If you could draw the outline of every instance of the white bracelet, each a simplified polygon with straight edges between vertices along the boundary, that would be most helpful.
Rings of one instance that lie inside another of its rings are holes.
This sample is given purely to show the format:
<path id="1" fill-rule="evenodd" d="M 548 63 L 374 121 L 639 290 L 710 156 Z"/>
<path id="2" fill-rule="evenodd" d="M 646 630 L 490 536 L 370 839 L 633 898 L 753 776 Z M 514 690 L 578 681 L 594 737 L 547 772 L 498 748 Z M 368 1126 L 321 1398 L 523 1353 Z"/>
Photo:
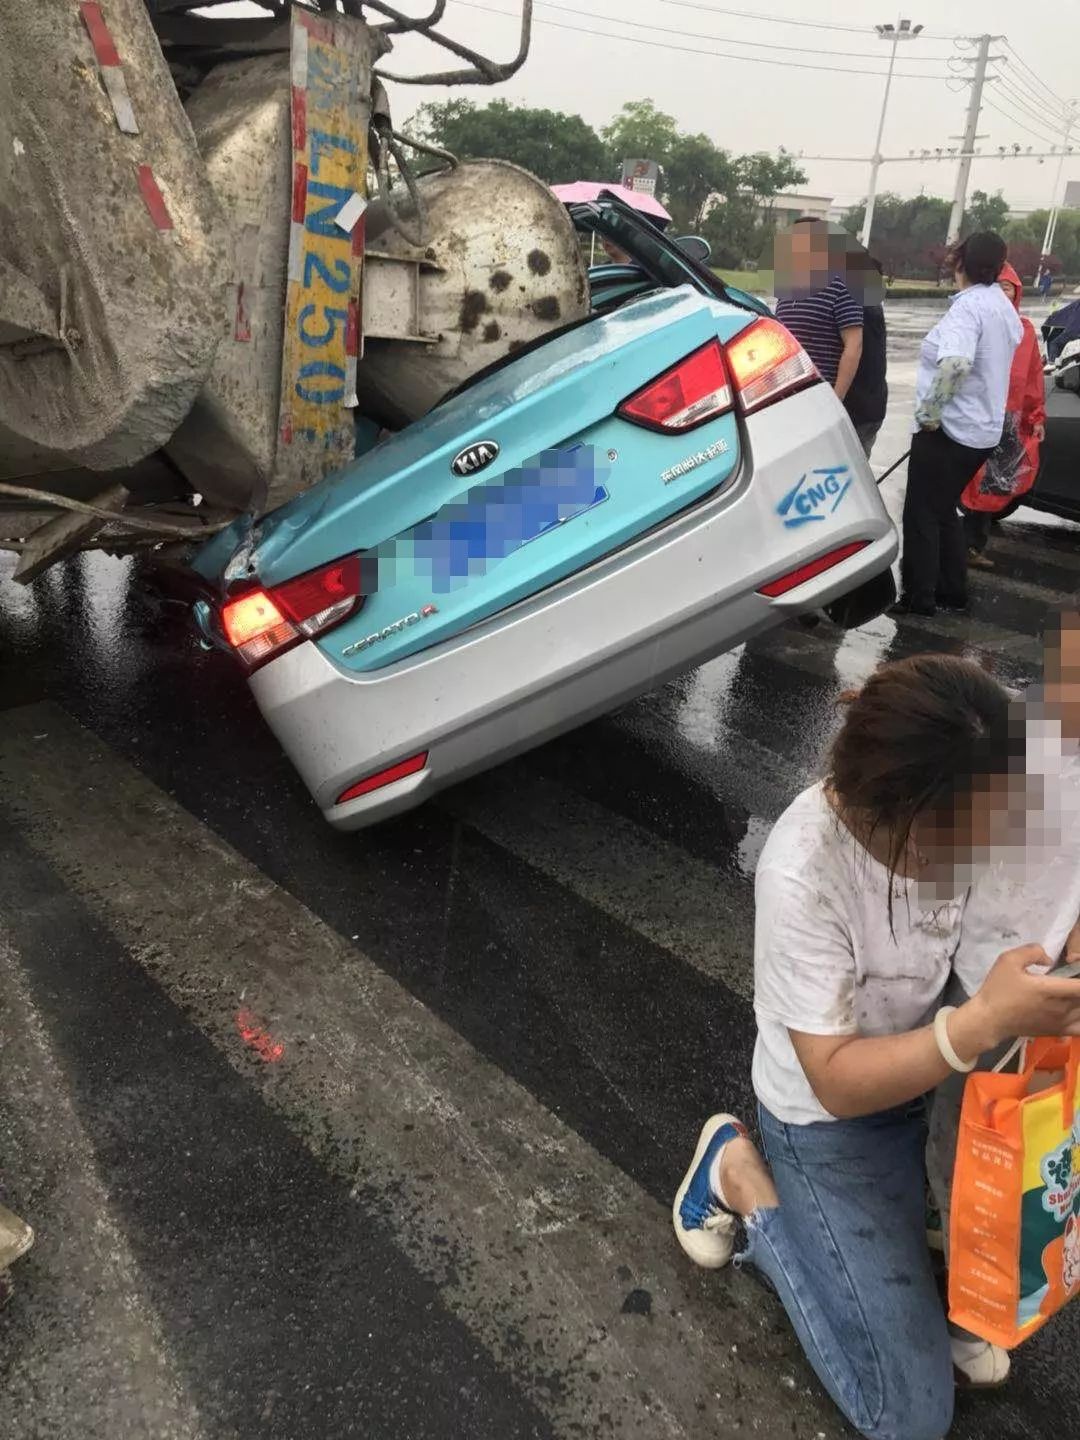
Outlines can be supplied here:
<path id="1" fill-rule="evenodd" d="M 948 1033 L 948 1017 L 956 1011 L 956 1006 L 943 1006 L 935 1015 L 933 1026 L 935 1040 L 942 1057 L 953 1070 L 959 1073 L 969 1073 L 975 1069 L 978 1057 L 969 1062 L 963 1062 L 952 1045 Z"/>

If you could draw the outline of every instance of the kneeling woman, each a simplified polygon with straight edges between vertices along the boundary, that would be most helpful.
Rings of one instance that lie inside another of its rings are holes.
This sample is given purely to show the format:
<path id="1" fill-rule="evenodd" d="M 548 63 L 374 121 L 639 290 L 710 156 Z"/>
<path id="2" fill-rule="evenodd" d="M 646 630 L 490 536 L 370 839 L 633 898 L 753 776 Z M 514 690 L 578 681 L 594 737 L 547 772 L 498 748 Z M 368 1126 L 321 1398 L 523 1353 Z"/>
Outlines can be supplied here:
<path id="1" fill-rule="evenodd" d="M 951 657 L 926 655 L 884 666 L 850 703 L 825 780 L 799 796 L 776 824 L 762 853 L 756 877 L 755 1003 L 758 1031 L 753 1070 L 765 1159 L 732 1115 L 709 1119 L 673 1206 L 676 1237 L 693 1261 L 712 1268 L 729 1262 L 740 1221 L 747 1241 L 734 1263 L 754 1265 L 773 1285 L 818 1376 L 851 1424 L 873 1440 L 941 1440 L 952 1422 L 954 1358 L 925 1240 L 924 1097 L 952 1071 L 1013 1035 L 1063 1033 L 1080 1022 L 1080 997 L 1074 983 L 1027 973 L 1030 965 L 1050 963 L 1037 945 L 1003 953 L 975 998 L 934 1018 L 959 938 L 972 854 L 988 843 L 1005 804 L 1014 751 L 1008 696 L 980 667 Z"/>

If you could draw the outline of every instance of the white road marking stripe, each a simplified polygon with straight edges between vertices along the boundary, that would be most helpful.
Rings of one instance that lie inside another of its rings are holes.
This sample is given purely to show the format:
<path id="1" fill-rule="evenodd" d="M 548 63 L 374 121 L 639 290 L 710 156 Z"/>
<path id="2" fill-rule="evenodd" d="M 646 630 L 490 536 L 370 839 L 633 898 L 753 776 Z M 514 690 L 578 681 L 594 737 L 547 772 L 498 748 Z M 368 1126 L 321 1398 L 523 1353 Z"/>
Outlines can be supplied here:
<path id="1" fill-rule="evenodd" d="M 112 1211 L 108 1191 L 99 1174 L 93 1149 L 70 1100 L 66 1080 L 28 991 L 16 951 L 0 928 L 0 1049 L 9 1120 L 0 1127 L 0 1149 L 8 1184 L 47 1200 L 49 1224 L 34 1212 L 26 1216 L 38 1231 L 33 1252 L 13 1273 L 17 1289 L 15 1301 L 33 1323 L 40 1312 L 44 1323 L 32 1326 L 38 1343 L 10 1357 L 4 1384 L 0 1389 L 0 1433 L 12 1436 L 69 1434 L 73 1423 L 87 1437 L 131 1435 L 133 1397 L 137 1397 L 139 1433 L 162 1440 L 201 1440 L 206 1432 L 169 1352 L 158 1316 L 147 1299 L 139 1266 Z"/>
<path id="2" fill-rule="evenodd" d="M 778 1375 L 806 1374 L 759 1288 L 733 1277 L 692 1274 L 671 1237 L 669 1213 L 346 941 L 53 705 L 6 712 L 0 735 L 0 785 L 29 839 L 330 1169 L 385 1197 L 384 1214 L 405 1254 L 440 1286 L 443 1300 L 549 1418 L 558 1435 L 607 1433 L 644 1440 L 701 1435 L 704 1426 L 741 1424 L 765 1440 L 789 1440 L 794 1425 L 838 1440 L 841 1428 L 827 1404 L 808 1391 L 777 1386 Z M 278 1063 L 265 1063 L 239 1034 L 235 1017 L 241 1005 L 285 1051 Z M 622 1308 L 632 1288 L 650 1292 L 651 1320 Z M 672 1184 L 685 1157 L 677 1145 L 672 1154 Z"/>
<path id="3" fill-rule="evenodd" d="M 723 871 L 631 821 L 553 781 L 532 776 L 516 765 L 513 770 L 501 769 L 441 796 L 438 805 L 600 910 L 749 1000 L 753 996 L 752 905 L 750 881 Z"/>

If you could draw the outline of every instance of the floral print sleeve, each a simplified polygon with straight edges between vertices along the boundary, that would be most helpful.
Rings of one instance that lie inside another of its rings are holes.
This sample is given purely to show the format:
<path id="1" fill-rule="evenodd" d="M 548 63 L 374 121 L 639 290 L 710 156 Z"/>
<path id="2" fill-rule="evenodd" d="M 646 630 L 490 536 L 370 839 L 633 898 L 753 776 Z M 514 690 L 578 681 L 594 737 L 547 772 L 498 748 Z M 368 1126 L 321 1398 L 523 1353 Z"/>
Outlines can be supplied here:
<path id="1" fill-rule="evenodd" d="M 916 422 L 921 426 L 938 429 L 944 407 L 955 395 L 972 368 L 973 360 L 965 356 L 948 355 L 938 361 L 930 389 L 915 413 Z"/>

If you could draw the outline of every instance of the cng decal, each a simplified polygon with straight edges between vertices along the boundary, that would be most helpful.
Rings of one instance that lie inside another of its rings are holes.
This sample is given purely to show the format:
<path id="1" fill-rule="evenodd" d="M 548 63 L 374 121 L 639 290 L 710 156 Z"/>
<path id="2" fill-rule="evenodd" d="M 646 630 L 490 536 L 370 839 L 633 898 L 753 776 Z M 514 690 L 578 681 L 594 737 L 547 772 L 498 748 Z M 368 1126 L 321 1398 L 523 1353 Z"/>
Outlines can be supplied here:
<path id="1" fill-rule="evenodd" d="M 795 528 L 811 522 L 822 521 L 835 512 L 850 489 L 852 479 L 849 465 L 842 464 L 813 470 L 803 474 L 797 483 L 781 500 L 776 508 L 777 515 L 781 517 L 786 528 Z"/>

